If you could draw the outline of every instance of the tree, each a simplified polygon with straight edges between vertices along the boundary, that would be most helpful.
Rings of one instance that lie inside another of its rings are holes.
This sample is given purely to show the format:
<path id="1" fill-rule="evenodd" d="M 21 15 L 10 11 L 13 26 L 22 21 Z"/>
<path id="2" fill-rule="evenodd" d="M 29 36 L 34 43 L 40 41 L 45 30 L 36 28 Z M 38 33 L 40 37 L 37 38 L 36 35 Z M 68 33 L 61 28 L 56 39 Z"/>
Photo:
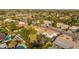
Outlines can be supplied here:
<path id="1" fill-rule="evenodd" d="M 30 34 L 29 30 L 28 30 L 25 28 L 21 28 L 19 32 L 19 33 L 26 43 L 29 43 L 29 34 Z"/>
<path id="2" fill-rule="evenodd" d="M 42 19 L 39 20 L 40 24 L 44 24 L 44 20 Z"/>
<path id="3" fill-rule="evenodd" d="M 52 26 L 56 27 L 57 25 L 57 21 L 54 21 L 52 24 Z"/>
<path id="4" fill-rule="evenodd" d="M 17 27 L 15 23 L 13 22 L 9 22 L 11 23 L 8 23 L 7 27 L 11 33 L 15 30 L 17 30 Z"/>
<path id="5" fill-rule="evenodd" d="M 48 48 L 52 45 L 51 40 L 51 39 L 41 34 L 40 34 L 38 35 L 37 36 L 37 40 L 39 45 L 40 43 L 39 48 L 43 49 Z"/>
<path id="6" fill-rule="evenodd" d="M 32 23 L 32 19 L 28 19 L 27 21 L 28 25 L 31 25 Z"/>
<path id="7" fill-rule="evenodd" d="M 37 31 L 32 27 L 30 26 L 28 29 L 31 35 L 32 34 L 36 34 Z"/>

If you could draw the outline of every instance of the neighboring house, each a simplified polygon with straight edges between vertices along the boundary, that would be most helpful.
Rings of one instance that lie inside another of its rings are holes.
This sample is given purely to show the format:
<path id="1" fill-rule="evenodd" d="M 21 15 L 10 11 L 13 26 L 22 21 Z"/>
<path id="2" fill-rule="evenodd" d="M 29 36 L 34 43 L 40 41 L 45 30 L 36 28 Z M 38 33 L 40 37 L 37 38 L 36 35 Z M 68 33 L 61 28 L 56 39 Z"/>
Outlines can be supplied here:
<path id="1" fill-rule="evenodd" d="M 47 24 L 51 25 L 52 22 L 50 21 L 46 21 L 45 19 L 44 23 Z"/>
<path id="2" fill-rule="evenodd" d="M 42 35 L 46 35 L 44 36 L 49 37 L 49 34 L 47 32 L 43 32 Z"/>
<path id="3" fill-rule="evenodd" d="M 69 28 L 69 25 L 68 25 L 61 23 L 57 23 L 57 27 L 64 30 Z"/>
<path id="4" fill-rule="evenodd" d="M 5 38 L 5 42 L 9 42 L 13 39 L 11 39 L 11 35 L 7 35 Z"/>
<path id="5" fill-rule="evenodd" d="M 52 25 L 52 22 L 50 21 L 44 21 L 44 24 L 41 25 L 44 27 L 48 27 Z"/>
<path id="6" fill-rule="evenodd" d="M 27 24 L 26 23 L 21 21 L 18 23 L 18 27 L 23 27 Z"/>
<path id="7" fill-rule="evenodd" d="M 50 35 L 47 37 L 52 38 L 57 36 L 57 33 L 54 33 Z"/>
<path id="8" fill-rule="evenodd" d="M 5 34 L 1 33 L 0 34 L 0 40 L 4 41 L 5 39 Z"/>
<path id="9" fill-rule="evenodd" d="M 39 20 L 34 20 L 33 19 L 32 24 L 39 24 L 40 23 Z"/>
<path id="10" fill-rule="evenodd" d="M 1 45 L 0 43 L 0 49 L 4 49 L 7 48 L 7 44 L 6 43 L 2 43 Z"/>
<path id="11" fill-rule="evenodd" d="M 74 42 L 71 40 L 73 40 L 72 37 L 64 34 L 63 34 L 59 36 L 58 36 L 54 42 L 55 44 L 63 48 L 73 48 L 74 46 Z"/>
<path id="12" fill-rule="evenodd" d="M 48 32 L 43 32 L 45 33 L 41 33 L 47 37 L 51 38 L 52 40 L 52 38 L 57 36 L 59 34 L 57 32 L 49 34 Z"/>
<path id="13" fill-rule="evenodd" d="M 16 49 L 26 49 L 26 45 L 22 43 L 18 43 L 18 46 L 17 44 Z"/>
<path id="14" fill-rule="evenodd" d="M 14 22 L 16 21 L 8 18 L 4 20 L 4 23 L 10 22 Z"/>
<path id="15" fill-rule="evenodd" d="M 79 28 L 79 27 L 75 26 L 73 26 L 68 29 L 71 31 L 76 32 Z"/>

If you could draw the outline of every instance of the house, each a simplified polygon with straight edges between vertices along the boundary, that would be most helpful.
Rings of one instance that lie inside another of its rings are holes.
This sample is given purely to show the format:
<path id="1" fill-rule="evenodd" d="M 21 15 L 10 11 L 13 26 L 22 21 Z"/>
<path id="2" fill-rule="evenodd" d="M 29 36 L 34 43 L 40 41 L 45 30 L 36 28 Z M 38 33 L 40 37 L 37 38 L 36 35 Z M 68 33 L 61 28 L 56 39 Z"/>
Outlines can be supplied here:
<path id="1" fill-rule="evenodd" d="M 57 28 L 63 29 L 64 30 L 69 28 L 69 25 L 67 25 L 63 23 L 57 23 Z"/>
<path id="2" fill-rule="evenodd" d="M 40 23 L 39 20 L 34 20 L 33 19 L 32 24 L 39 24 Z"/>
<path id="3" fill-rule="evenodd" d="M 51 25 L 52 22 L 50 21 L 45 20 L 44 23 L 47 24 Z"/>
<path id="4" fill-rule="evenodd" d="M 51 38 L 51 39 L 57 36 L 58 36 L 59 33 L 54 31 L 48 31 L 41 33 L 47 37 Z"/>
<path id="5" fill-rule="evenodd" d="M 16 21 L 9 18 L 8 18 L 4 20 L 4 23 L 10 22 L 14 22 Z"/>
<path id="6" fill-rule="evenodd" d="M 68 29 L 71 31 L 76 32 L 79 28 L 79 27 L 75 26 L 73 26 Z"/>
<path id="7" fill-rule="evenodd" d="M 64 34 L 63 34 L 59 36 L 58 36 L 54 42 L 52 42 L 59 46 L 63 48 L 73 48 L 75 43 L 76 42 L 71 41 L 73 40 L 72 37 Z"/>
<path id="8" fill-rule="evenodd" d="M 18 27 L 23 27 L 27 24 L 26 23 L 21 21 L 18 23 Z"/>
<path id="9" fill-rule="evenodd" d="M 8 43 L 8 48 L 15 48 L 16 44 L 17 46 L 17 41 L 15 40 L 11 40 L 9 44 Z"/>
<path id="10" fill-rule="evenodd" d="M 42 35 L 45 35 L 47 37 L 51 36 L 46 32 L 43 32 Z"/>
<path id="11" fill-rule="evenodd" d="M 53 38 L 57 36 L 57 33 L 52 33 L 52 34 L 48 36 L 48 37 L 52 39 Z"/>
<path id="12" fill-rule="evenodd" d="M 0 40 L 4 41 L 5 39 L 5 34 L 1 33 L 0 34 Z M 0 29 L 0 31 L 1 31 L 1 30 Z"/>
<path id="13" fill-rule="evenodd" d="M 48 27 L 52 25 L 52 22 L 50 21 L 45 20 L 44 22 L 45 23 L 41 25 L 44 27 Z"/>
<path id="14" fill-rule="evenodd" d="M 1 45 L 0 43 L 0 49 L 4 49 L 7 48 L 7 44 L 6 43 L 2 43 Z"/>
<path id="15" fill-rule="evenodd" d="M 22 43 L 18 43 L 16 47 L 16 49 L 26 49 L 26 45 Z"/>

